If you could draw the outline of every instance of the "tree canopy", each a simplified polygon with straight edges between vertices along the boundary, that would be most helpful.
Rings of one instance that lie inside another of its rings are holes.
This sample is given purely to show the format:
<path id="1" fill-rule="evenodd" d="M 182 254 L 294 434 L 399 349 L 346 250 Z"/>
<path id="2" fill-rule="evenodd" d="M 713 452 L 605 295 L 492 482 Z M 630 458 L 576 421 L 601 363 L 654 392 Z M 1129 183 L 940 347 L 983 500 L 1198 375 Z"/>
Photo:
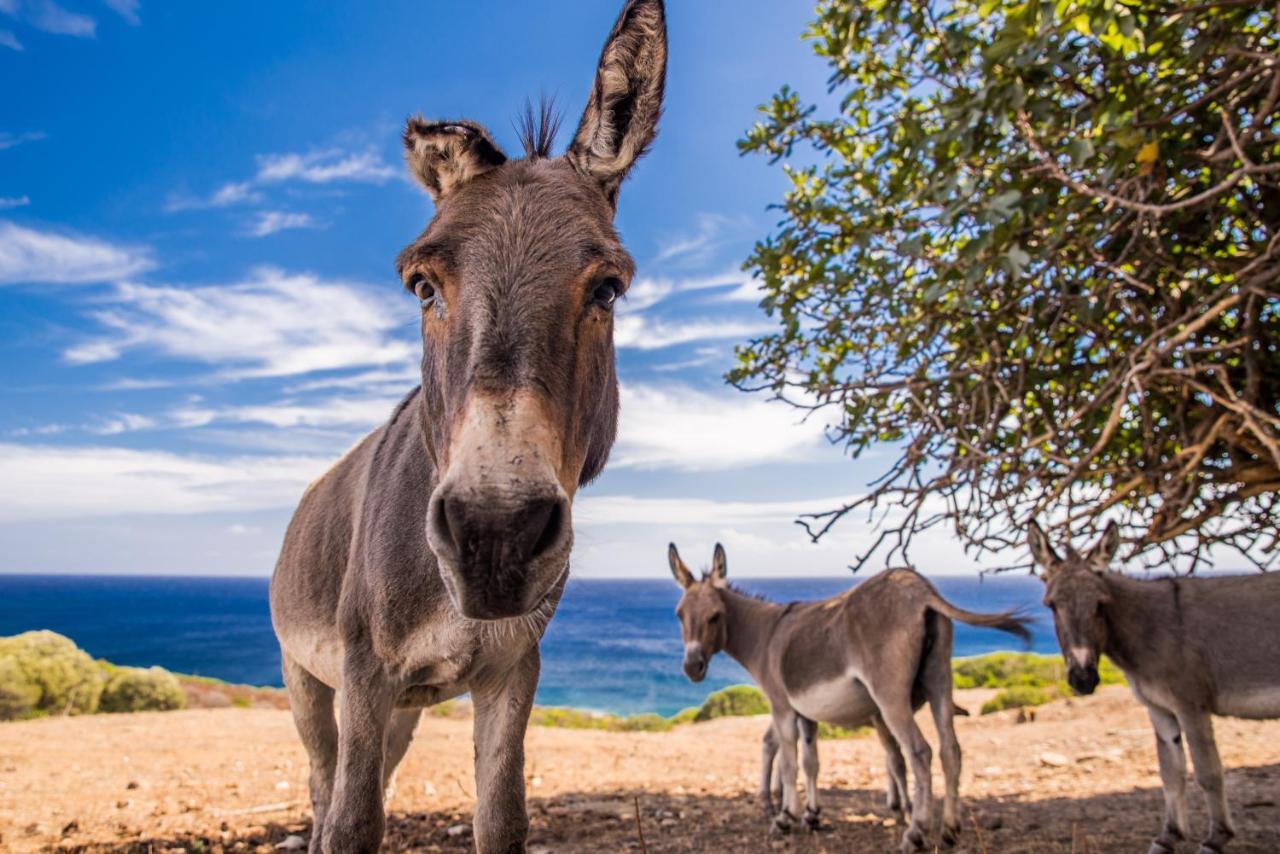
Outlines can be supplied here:
<path id="1" fill-rule="evenodd" d="M 882 442 L 902 451 L 860 498 L 803 520 L 815 539 L 852 511 L 864 510 L 880 525 L 881 537 L 867 553 L 902 558 L 913 534 L 945 522 L 975 554 L 1021 544 L 1026 523 L 1037 515 L 1067 536 L 1093 535 L 1109 517 L 1121 521 L 1133 555 L 1193 570 L 1225 545 L 1264 567 L 1276 556 L 1280 479 L 1280 45 L 1276 6 L 1249 2 L 822 0 L 806 37 L 832 71 L 821 107 L 783 86 L 739 145 L 783 163 L 790 180 L 775 233 L 757 244 L 746 266 L 758 274 L 775 331 L 740 348 L 729 380 L 743 389 L 765 389 L 827 421 L 830 435 L 854 457 Z"/>

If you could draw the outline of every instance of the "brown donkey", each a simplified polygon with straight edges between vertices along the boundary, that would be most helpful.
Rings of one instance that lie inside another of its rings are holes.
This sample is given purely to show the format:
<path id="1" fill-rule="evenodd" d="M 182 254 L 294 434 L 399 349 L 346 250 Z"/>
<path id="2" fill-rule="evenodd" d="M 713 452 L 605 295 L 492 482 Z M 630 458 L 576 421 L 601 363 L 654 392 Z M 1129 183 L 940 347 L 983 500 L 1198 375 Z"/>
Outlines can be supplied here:
<path id="1" fill-rule="evenodd" d="M 1206 796 L 1210 820 L 1209 834 L 1200 847 L 1201 854 L 1219 854 L 1234 834 L 1212 722 L 1212 714 L 1258 719 L 1280 718 L 1280 574 L 1202 578 L 1133 579 L 1107 570 L 1120 544 L 1119 529 L 1111 522 L 1097 544 L 1084 556 L 1068 545 L 1064 559 L 1054 551 L 1040 527 L 1032 521 L 1027 540 L 1046 586 L 1044 604 L 1052 610 L 1061 650 L 1068 664 L 1068 682 L 1077 693 L 1092 694 L 1098 683 L 1098 660 L 1105 653 L 1123 670 L 1134 694 L 1147 708 L 1154 730 L 1165 804 L 1163 827 L 1150 846 L 1149 854 L 1168 854 L 1187 835 L 1185 734 L 1197 781 Z"/>
<path id="2" fill-rule="evenodd" d="M 271 608 L 295 721 L 311 762 L 312 851 L 357 852 L 377 851 L 384 833 L 384 793 L 410 742 L 421 708 L 469 691 L 473 699 L 477 799 L 474 820 L 476 848 L 482 852 L 523 850 L 528 827 L 525 804 L 523 740 L 539 674 L 539 640 L 564 588 L 572 540 L 571 507 L 576 488 L 601 473 L 615 436 L 618 403 L 612 313 L 634 270 L 613 226 L 619 185 L 656 134 L 667 62 L 662 0 L 628 0 L 605 45 L 584 115 L 565 155 L 550 157 L 554 120 L 529 118 L 525 132 L 526 158 L 509 161 L 483 128 L 471 122 L 409 120 L 403 136 L 408 167 L 436 202 L 436 216 L 397 259 L 403 284 L 421 300 L 422 381 L 389 418 L 308 489 L 290 525 L 271 585 Z"/>
<path id="3" fill-rule="evenodd" d="M 741 593 L 727 583 L 727 561 L 723 546 L 716 544 L 711 571 L 696 581 L 671 543 L 668 556 L 671 570 L 684 592 L 677 609 L 685 645 L 684 669 L 691 681 L 702 681 L 712 655 L 724 650 L 753 676 L 771 705 L 772 724 L 765 737 L 761 798 L 771 810 L 770 771 L 775 752 L 780 752 L 781 803 L 772 828 L 786 833 L 797 820 L 797 736 L 802 736 L 806 792 L 805 823 L 812 828 L 818 825 L 816 721 L 851 727 L 874 725 L 887 753 L 890 807 L 900 806 L 911 818 L 901 843 L 904 852 L 922 848 L 929 830 L 932 798 L 931 749 L 915 721 L 914 711 L 928 701 L 938 730 L 945 782 L 942 843 L 953 844 L 960 831 L 958 800 L 961 753 L 953 725 L 951 654 L 954 618 L 971 625 L 997 628 L 1029 641 L 1026 620 L 1011 613 L 979 614 L 949 604 L 924 577 L 909 569 L 888 570 L 829 600 L 778 605 Z M 914 804 L 908 799 L 902 747 L 906 748 L 914 781 Z"/>

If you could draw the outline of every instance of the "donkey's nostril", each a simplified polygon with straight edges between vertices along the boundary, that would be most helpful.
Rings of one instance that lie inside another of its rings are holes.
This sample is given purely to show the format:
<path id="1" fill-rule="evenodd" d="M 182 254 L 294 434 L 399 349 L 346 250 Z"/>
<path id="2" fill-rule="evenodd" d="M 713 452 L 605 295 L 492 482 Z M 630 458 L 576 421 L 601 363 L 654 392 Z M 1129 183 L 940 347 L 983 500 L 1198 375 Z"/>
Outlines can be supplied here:
<path id="1" fill-rule="evenodd" d="M 429 513 L 429 525 L 432 540 L 435 547 L 456 554 L 460 548 L 455 533 L 465 530 L 465 509 L 457 499 L 447 495 L 440 495 L 432 503 Z"/>
<path id="2" fill-rule="evenodd" d="M 564 524 L 564 501 L 558 497 L 531 499 L 527 508 L 523 537 L 526 545 L 531 544 L 529 555 L 530 559 L 536 558 L 548 551 L 560 541 L 562 528 Z"/>

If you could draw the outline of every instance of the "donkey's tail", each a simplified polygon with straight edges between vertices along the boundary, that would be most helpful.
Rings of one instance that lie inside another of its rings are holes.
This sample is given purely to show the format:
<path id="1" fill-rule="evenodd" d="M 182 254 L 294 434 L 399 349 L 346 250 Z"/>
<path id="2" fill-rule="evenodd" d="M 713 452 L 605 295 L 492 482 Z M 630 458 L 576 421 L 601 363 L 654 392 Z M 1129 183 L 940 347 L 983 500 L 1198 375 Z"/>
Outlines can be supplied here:
<path id="1" fill-rule="evenodd" d="M 928 604 L 930 608 L 950 618 L 973 626 L 995 628 L 1019 637 L 1028 648 L 1032 637 L 1027 625 L 1034 621 L 1022 612 L 1014 610 L 991 614 L 969 611 L 958 607 L 947 601 L 935 591 L 931 591 L 932 595 Z"/>

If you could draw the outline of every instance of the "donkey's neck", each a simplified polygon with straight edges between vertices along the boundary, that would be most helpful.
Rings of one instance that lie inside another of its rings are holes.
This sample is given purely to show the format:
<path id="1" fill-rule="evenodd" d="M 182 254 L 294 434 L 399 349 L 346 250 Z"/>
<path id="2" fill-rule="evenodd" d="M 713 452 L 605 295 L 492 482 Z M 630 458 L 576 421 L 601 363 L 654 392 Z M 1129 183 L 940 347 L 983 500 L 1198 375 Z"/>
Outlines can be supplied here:
<path id="1" fill-rule="evenodd" d="M 742 666 L 759 682 L 769 638 L 786 607 L 756 598 L 727 588 L 722 595 L 726 610 L 726 641 L 725 652 Z"/>
<path id="2" fill-rule="evenodd" d="M 1110 572 L 1105 578 L 1112 598 L 1106 609 L 1108 634 L 1105 652 L 1122 670 L 1137 671 L 1149 662 L 1151 650 L 1169 649 L 1165 642 L 1169 635 L 1180 635 L 1182 618 L 1176 582 L 1170 580 L 1139 580 Z"/>

